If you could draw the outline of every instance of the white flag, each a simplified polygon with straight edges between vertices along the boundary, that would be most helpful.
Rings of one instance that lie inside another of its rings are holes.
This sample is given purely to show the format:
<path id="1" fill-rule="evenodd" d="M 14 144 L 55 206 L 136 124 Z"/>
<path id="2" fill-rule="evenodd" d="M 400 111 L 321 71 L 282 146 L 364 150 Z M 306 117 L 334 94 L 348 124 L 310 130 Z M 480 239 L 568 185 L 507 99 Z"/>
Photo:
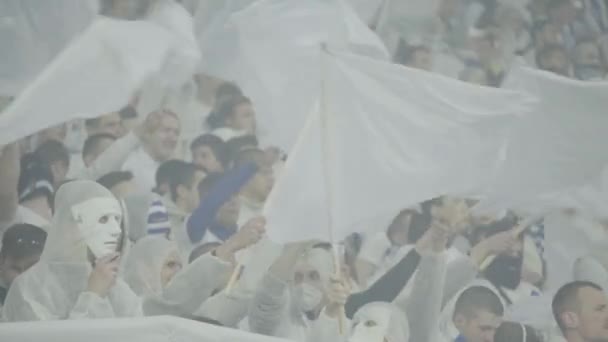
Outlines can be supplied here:
<path id="1" fill-rule="evenodd" d="M 349 51 L 385 60 L 389 60 L 389 55 L 381 41 L 361 20 L 345 0 L 326 1 L 322 0 L 260 0 L 243 9 L 242 3 L 229 9 L 241 9 L 208 27 L 206 31 L 199 32 L 199 38 L 205 58 L 203 62 L 203 70 L 211 75 L 237 83 L 252 100 L 255 107 L 260 131 L 258 135 L 263 143 L 271 143 L 289 151 L 303 125 L 311 105 L 314 101 L 319 81 L 319 48 L 322 42 Z M 197 21 L 197 26 L 206 26 Z"/>
<path id="2" fill-rule="evenodd" d="M 77 38 L 53 61 L 42 72 L 16 99 L 0 116 L 0 144 L 6 144 L 44 129 L 73 119 L 94 117 L 121 109 L 149 76 L 160 70 L 170 49 L 170 35 L 159 26 L 143 21 L 125 21 L 101 18 L 93 23 L 81 36 Z"/>
<path id="3" fill-rule="evenodd" d="M 551 207 L 568 206 L 577 206 L 576 202 L 587 197 L 587 190 L 580 192 L 581 187 L 592 184 L 599 185 L 602 172 L 608 162 L 608 150 L 605 145 L 608 128 L 608 82 L 592 83 L 568 79 L 551 73 L 527 68 L 516 68 L 511 73 L 505 84 L 506 88 L 529 93 L 540 100 L 533 112 L 516 122 L 511 131 L 505 160 L 488 193 L 485 205 L 508 207 L 519 206 L 530 208 L 537 207 L 548 211 Z"/>
<path id="4" fill-rule="evenodd" d="M 364 222 L 442 194 L 457 194 L 479 191 L 493 176 L 501 160 L 505 141 L 510 125 L 529 110 L 530 98 L 519 92 L 474 86 L 433 74 L 352 55 L 328 56 L 326 77 L 328 130 L 327 158 L 323 158 L 321 139 L 321 110 L 315 108 L 269 198 L 266 209 L 269 237 L 279 243 L 313 238 L 328 239 L 329 213 L 333 220 L 334 241 L 338 241 L 350 233 L 358 230 Z M 324 167 L 329 170 L 325 179 Z"/>

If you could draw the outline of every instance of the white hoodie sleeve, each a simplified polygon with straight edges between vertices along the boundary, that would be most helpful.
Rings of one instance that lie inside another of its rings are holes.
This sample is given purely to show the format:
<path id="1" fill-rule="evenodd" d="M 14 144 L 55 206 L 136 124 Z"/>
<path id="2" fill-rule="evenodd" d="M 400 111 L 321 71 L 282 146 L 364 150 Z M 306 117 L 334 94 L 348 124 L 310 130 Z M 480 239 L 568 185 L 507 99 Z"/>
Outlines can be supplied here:
<path id="1" fill-rule="evenodd" d="M 231 269 L 231 265 L 211 255 L 203 255 L 187 266 L 178 273 L 163 290 L 162 295 L 146 298 L 144 301 L 144 314 L 149 315 L 178 314 L 192 314 L 210 297 L 214 290 L 221 288 L 225 285 L 230 274 Z"/>
<path id="2" fill-rule="evenodd" d="M 236 289 L 234 293 L 228 294 L 224 291 L 216 294 L 204 302 L 200 308 L 193 315 L 215 320 L 227 327 L 236 328 L 241 320 L 246 317 L 249 309 L 249 305 L 251 301 L 251 296 L 236 292 Z"/>
<path id="3" fill-rule="evenodd" d="M 76 173 L 76 178 L 81 179 L 96 180 L 105 175 L 111 172 L 120 170 L 131 153 L 141 144 L 135 133 L 131 132 L 117 140 L 111 145 L 88 167 L 77 172 Z"/>
<path id="4" fill-rule="evenodd" d="M 115 317 L 112 306 L 109 300 L 94 293 L 85 291 L 80 294 L 73 308 L 70 313 L 68 319 L 82 319 L 86 318 L 90 319 L 95 318 L 111 318 Z"/>

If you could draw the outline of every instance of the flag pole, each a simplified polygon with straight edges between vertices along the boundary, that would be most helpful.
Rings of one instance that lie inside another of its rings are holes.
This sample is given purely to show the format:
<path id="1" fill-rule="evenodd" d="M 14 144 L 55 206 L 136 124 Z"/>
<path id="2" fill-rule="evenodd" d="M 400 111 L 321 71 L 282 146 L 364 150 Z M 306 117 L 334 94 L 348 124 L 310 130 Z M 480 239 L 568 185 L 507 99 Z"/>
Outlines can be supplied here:
<path id="1" fill-rule="evenodd" d="M 332 248 L 335 274 L 338 279 L 342 279 L 341 260 L 339 253 L 340 248 L 336 242 L 334 230 L 333 205 L 333 197 L 331 172 L 329 164 L 333 157 L 332 145 L 330 142 L 329 120 L 327 78 L 328 71 L 327 66 L 330 53 L 326 43 L 322 43 L 320 50 L 320 98 L 319 105 L 321 129 L 321 139 L 324 185 L 326 190 L 327 204 L 327 229 Z M 344 310 L 342 309 L 338 318 L 340 336 L 344 334 Z"/>

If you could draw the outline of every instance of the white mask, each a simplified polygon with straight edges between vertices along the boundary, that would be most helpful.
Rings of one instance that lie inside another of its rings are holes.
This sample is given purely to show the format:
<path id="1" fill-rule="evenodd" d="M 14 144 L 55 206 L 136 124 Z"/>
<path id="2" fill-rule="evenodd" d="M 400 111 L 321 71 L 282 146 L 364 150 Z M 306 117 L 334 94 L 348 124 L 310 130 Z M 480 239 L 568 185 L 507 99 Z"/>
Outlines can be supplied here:
<path id="1" fill-rule="evenodd" d="M 116 252 L 122 232 L 121 228 L 122 212 L 119 202 L 116 199 L 103 197 L 98 197 L 83 202 L 73 206 L 72 209 L 73 218 L 77 223 L 80 233 L 88 247 L 96 258 L 102 257 L 112 253 Z"/>
<path id="2" fill-rule="evenodd" d="M 383 342 L 385 339 L 389 328 L 391 312 L 385 308 L 379 307 L 371 307 L 357 314 L 353 322 L 353 327 L 348 342 Z"/>
<path id="3" fill-rule="evenodd" d="M 318 307 L 321 302 L 323 298 L 323 293 L 318 289 L 308 284 L 304 283 L 295 287 L 294 299 L 299 309 L 303 312 L 308 312 L 312 311 Z"/>

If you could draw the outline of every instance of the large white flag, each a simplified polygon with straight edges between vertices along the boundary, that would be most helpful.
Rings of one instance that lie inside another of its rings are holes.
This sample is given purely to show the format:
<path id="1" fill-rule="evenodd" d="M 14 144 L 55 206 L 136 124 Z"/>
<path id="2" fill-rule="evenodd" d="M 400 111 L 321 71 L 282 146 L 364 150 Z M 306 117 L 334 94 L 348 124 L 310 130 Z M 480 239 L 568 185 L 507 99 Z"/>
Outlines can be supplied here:
<path id="1" fill-rule="evenodd" d="M 600 177 L 608 161 L 608 150 L 605 146 L 608 127 L 608 82 L 585 82 L 569 79 L 547 72 L 522 67 L 513 69 L 503 87 L 528 93 L 539 100 L 533 112 L 515 123 L 511 131 L 505 161 L 487 193 L 486 205 L 508 207 L 517 206 L 547 210 L 561 206 L 577 207 L 582 204 L 587 208 L 594 186 L 599 190 Z M 594 208 L 595 215 L 606 209 Z M 581 191 L 581 186 L 590 186 L 585 190 Z"/>
<path id="2" fill-rule="evenodd" d="M 48 0 L 44 1 L 32 0 L 5 0 L 0 2 L 0 45 L 2 49 L 0 56 L 0 96 L 13 96 L 19 93 L 69 42 L 72 38 L 86 29 L 93 19 L 97 11 L 96 1 L 90 0 L 75 1 L 71 0 Z"/>
<path id="3" fill-rule="evenodd" d="M 77 38 L 51 62 L 0 116 L 0 144 L 8 143 L 41 130 L 73 119 L 94 117 L 121 109 L 147 81 L 156 80 L 165 88 L 178 87 L 191 78 L 200 60 L 200 52 L 193 37 L 191 16 L 179 5 L 173 2 L 158 2 L 150 10 L 145 20 L 129 21 L 98 17 L 85 32 Z"/>
<path id="4" fill-rule="evenodd" d="M 316 92 L 319 81 L 319 46 L 323 43 L 349 51 L 388 60 L 388 53 L 379 39 L 361 20 L 345 0 L 260 0 L 239 11 L 243 6 L 243 2 L 228 2 L 226 6 L 232 4 L 235 14 L 224 13 L 224 19 L 207 26 L 199 20 L 196 25 L 208 28 L 199 33 L 199 40 L 205 58 L 202 67 L 206 73 L 224 79 L 237 82 L 252 99 L 256 109 L 260 131 L 258 135 L 263 142 L 272 143 L 288 151 L 302 127 L 309 109 L 316 97 Z"/>
<path id="5" fill-rule="evenodd" d="M 315 238 L 328 239 L 329 213 L 332 219 L 333 238 L 337 241 L 360 228 L 364 222 L 442 194 L 457 194 L 477 192 L 492 178 L 502 158 L 510 125 L 529 110 L 530 98 L 518 92 L 470 85 L 438 75 L 351 55 L 341 54 L 326 57 L 326 90 L 327 144 L 322 144 L 322 105 L 314 109 L 268 201 L 266 211 L 270 239 L 281 242 Z"/>
<path id="6" fill-rule="evenodd" d="M 99 18 L 81 36 L 77 38 L 53 61 L 42 72 L 16 99 L 0 116 L 0 144 L 8 143 L 41 130 L 73 119 L 93 117 L 119 110 L 129 102 L 130 98 L 149 76 L 161 69 L 170 47 L 170 36 L 161 28 L 145 21 L 135 21 L 131 22 L 104 18 Z"/>

